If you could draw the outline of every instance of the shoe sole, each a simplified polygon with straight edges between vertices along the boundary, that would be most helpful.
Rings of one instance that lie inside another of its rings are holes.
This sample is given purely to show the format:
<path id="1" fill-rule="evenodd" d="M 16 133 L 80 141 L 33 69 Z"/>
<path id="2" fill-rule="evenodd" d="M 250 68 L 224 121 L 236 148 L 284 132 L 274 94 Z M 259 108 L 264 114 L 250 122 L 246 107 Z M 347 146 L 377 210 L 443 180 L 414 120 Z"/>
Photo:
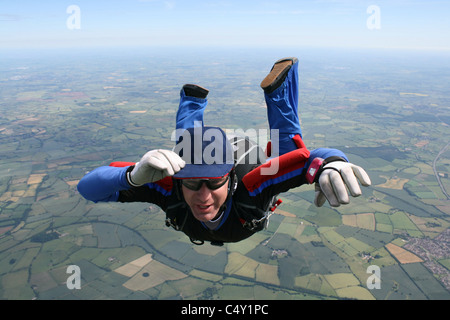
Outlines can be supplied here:
<path id="1" fill-rule="evenodd" d="M 282 82 L 286 76 L 292 65 L 297 62 L 297 58 L 284 58 L 275 62 L 270 72 L 263 80 L 260 85 L 263 90 L 267 93 L 273 92 Z"/>
<path id="2" fill-rule="evenodd" d="M 202 98 L 206 98 L 209 92 L 207 89 L 198 85 L 192 84 L 185 84 L 183 87 L 183 89 L 186 95 L 196 97 Z"/>

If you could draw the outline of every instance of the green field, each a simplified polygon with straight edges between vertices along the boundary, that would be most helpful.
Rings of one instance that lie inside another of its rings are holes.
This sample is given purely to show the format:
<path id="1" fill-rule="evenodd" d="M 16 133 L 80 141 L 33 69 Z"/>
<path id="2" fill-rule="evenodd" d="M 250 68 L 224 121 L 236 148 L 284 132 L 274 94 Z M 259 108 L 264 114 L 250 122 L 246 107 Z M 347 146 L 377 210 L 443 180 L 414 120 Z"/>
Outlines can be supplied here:
<path id="1" fill-rule="evenodd" d="M 0 299 L 36 299 L 289 299 L 450 299 L 450 253 L 444 244 L 450 240 L 450 203 L 446 193 L 450 192 L 450 149 L 446 148 L 450 134 L 448 79 L 448 59 L 434 61 L 423 53 L 412 64 L 398 52 L 348 54 L 339 50 L 329 52 L 297 48 L 284 54 L 300 56 L 300 114 L 304 141 L 308 148 L 330 147 L 342 150 L 352 162 L 366 168 L 373 186 L 363 189 L 363 195 L 338 208 L 314 206 L 314 186 L 304 186 L 282 194 L 281 212 L 272 216 L 268 228 L 239 243 L 226 244 L 222 247 L 193 245 L 185 235 L 166 227 L 164 213 L 152 204 L 91 203 L 80 197 L 76 184 L 88 171 L 116 160 L 137 162 L 150 148 L 172 148 L 171 136 L 181 87 L 184 83 L 199 83 L 211 90 L 204 122 L 226 128 L 267 129 L 267 117 L 260 82 L 279 55 L 272 50 L 235 52 L 228 50 L 203 55 L 188 49 L 182 52 L 158 49 L 142 52 L 138 58 L 132 55 L 84 54 L 70 57 L 36 56 L 33 60 L 17 57 L 6 58 L 0 66 L 0 141 Z M 385 248 L 390 242 L 421 258 L 423 263 L 401 263 Z M 69 289 L 66 284 L 70 264 L 81 268 L 81 289 Z M 382 289 L 369 289 L 367 268 L 372 265 L 380 266 Z M 131 276 L 116 271 L 149 253 L 152 261 L 136 268 Z"/>

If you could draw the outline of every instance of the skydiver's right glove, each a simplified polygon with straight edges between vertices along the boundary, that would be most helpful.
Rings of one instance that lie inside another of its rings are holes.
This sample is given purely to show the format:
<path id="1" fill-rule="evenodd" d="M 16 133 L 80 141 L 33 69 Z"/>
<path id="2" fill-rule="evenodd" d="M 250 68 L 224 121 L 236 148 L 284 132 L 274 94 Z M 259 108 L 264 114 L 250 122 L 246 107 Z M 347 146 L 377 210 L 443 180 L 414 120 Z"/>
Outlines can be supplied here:
<path id="1" fill-rule="evenodd" d="M 332 207 L 336 207 L 349 203 L 348 189 L 353 197 L 361 196 L 362 193 L 358 181 L 364 186 L 369 186 L 371 183 L 370 179 L 365 170 L 360 167 L 350 163 L 342 161 L 335 161 L 329 163 L 324 166 L 318 180 L 315 185 L 315 198 L 314 202 L 316 206 L 321 207 L 327 199 Z"/>
<path id="2" fill-rule="evenodd" d="M 179 171 L 185 166 L 185 161 L 181 159 L 181 157 L 173 151 L 161 149 L 158 149 L 147 152 L 138 163 L 136 163 L 132 171 L 127 174 L 127 180 L 130 185 L 137 187 L 147 183 L 155 182 L 164 178 L 167 176 L 172 176 Z"/>

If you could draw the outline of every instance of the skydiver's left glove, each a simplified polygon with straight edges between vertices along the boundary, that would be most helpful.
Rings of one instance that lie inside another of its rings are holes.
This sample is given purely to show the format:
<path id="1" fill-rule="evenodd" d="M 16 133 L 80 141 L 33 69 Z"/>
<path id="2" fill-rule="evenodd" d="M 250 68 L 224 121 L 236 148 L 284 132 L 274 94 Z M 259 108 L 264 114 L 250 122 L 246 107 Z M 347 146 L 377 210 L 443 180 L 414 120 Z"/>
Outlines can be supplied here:
<path id="1" fill-rule="evenodd" d="M 327 199 L 331 206 L 336 207 L 340 206 L 342 204 L 349 204 L 349 199 L 347 189 L 354 198 L 362 194 L 358 181 L 364 186 L 369 186 L 371 182 L 369 177 L 365 170 L 360 167 L 350 163 L 341 161 L 335 161 L 325 165 L 323 168 L 318 180 L 315 185 L 315 198 L 314 202 L 316 206 L 321 207 Z"/>
<path id="2" fill-rule="evenodd" d="M 127 180 L 129 184 L 136 187 L 148 183 L 154 182 L 162 179 L 168 176 L 172 176 L 179 171 L 185 166 L 185 161 L 181 159 L 181 157 L 173 151 L 161 149 L 158 149 L 147 152 L 138 163 L 136 163 L 132 171 L 127 174 Z"/>

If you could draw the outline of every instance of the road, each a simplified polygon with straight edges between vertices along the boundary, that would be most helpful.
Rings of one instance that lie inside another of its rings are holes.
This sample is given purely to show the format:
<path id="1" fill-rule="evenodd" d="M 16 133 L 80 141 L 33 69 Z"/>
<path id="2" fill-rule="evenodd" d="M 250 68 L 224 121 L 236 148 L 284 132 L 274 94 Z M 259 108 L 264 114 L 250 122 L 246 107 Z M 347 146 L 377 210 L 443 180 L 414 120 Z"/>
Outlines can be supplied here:
<path id="1" fill-rule="evenodd" d="M 449 200 L 450 200 L 450 196 L 446 191 L 441 181 L 437 171 L 436 168 L 436 164 L 438 159 L 446 150 L 450 145 L 450 141 L 446 146 L 443 147 L 435 158 L 432 165 L 434 173 L 441 189 L 443 193 L 447 198 Z"/>

